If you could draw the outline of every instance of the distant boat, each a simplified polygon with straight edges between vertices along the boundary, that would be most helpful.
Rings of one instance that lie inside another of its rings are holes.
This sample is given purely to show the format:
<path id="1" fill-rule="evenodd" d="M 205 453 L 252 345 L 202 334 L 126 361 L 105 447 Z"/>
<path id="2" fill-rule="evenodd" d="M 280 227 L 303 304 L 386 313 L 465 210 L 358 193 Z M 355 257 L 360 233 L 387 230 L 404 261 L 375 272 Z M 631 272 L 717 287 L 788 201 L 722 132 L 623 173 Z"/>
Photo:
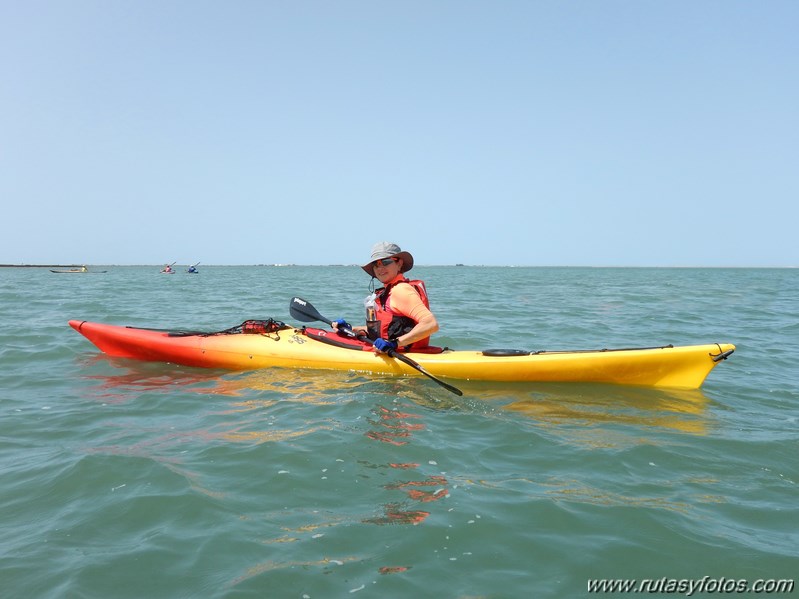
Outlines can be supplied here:
<path id="1" fill-rule="evenodd" d="M 63 270 L 55 269 L 50 269 L 50 272 L 60 274 L 99 274 L 106 273 L 106 270 L 98 271 L 89 271 L 85 266 L 80 268 L 74 268 Z"/>

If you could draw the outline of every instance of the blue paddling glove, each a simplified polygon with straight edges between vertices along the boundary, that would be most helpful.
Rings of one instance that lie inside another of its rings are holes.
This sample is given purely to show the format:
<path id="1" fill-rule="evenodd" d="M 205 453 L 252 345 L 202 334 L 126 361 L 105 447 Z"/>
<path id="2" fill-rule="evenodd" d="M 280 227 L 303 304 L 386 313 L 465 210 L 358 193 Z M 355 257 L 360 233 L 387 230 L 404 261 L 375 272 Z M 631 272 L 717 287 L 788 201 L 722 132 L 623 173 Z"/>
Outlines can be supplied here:
<path id="1" fill-rule="evenodd" d="M 379 338 L 374 341 L 373 345 L 375 349 L 382 353 L 387 353 L 398 349 L 398 345 L 396 341 L 387 340 L 385 339 Z"/>
<path id="2" fill-rule="evenodd" d="M 338 319 L 333 322 L 337 325 L 337 328 L 342 329 L 352 329 L 351 325 L 348 323 L 343 319 Z"/>

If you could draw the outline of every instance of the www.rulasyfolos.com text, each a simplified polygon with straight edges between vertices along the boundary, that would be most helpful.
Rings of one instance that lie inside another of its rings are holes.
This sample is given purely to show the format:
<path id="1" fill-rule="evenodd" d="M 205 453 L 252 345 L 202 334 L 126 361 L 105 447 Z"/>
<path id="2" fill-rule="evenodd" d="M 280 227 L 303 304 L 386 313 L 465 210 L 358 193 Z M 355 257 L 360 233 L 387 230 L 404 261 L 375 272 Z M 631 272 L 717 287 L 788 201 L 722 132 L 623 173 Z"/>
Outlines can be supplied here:
<path id="1" fill-rule="evenodd" d="M 665 577 L 656 579 L 588 579 L 587 589 L 589 593 L 678 593 L 689 597 L 697 593 L 761 593 L 765 594 L 774 593 L 792 593 L 796 582 L 792 579 L 759 579 L 751 582 L 746 579 L 721 578 L 705 577 L 698 579 L 677 579 Z"/>

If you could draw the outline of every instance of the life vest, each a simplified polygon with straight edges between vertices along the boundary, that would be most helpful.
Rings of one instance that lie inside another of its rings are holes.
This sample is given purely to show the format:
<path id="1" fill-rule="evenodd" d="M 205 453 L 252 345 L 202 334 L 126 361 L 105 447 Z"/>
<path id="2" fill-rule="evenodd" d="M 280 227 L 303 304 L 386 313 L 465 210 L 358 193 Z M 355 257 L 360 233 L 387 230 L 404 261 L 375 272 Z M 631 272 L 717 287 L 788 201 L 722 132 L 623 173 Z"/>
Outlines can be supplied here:
<path id="1" fill-rule="evenodd" d="M 417 322 L 406 316 L 397 313 L 392 310 L 390 304 L 390 291 L 397 283 L 408 283 L 416 290 L 425 306 L 429 309 L 429 301 L 424 282 L 420 280 L 401 279 L 375 291 L 375 316 L 377 320 L 373 322 L 367 322 L 368 337 L 373 340 L 379 337 L 386 339 L 394 339 L 410 331 L 416 326 Z M 430 337 L 427 337 L 400 348 L 405 351 L 419 351 L 429 346 Z"/>

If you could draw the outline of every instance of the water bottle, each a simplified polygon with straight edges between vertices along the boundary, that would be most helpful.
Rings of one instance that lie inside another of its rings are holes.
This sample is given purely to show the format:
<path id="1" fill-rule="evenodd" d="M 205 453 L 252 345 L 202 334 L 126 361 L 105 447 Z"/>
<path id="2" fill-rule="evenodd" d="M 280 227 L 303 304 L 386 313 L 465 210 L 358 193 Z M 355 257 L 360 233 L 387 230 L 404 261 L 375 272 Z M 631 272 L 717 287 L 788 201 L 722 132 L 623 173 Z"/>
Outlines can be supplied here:
<path id="1" fill-rule="evenodd" d="M 376 294 L 374 292 L 365 298 L 364 303 L 366 311 L 366 324 L 368 337 L 373 340 L 379 338 L 380 327 L 376 315 L 376 309 L 375 302 Z"/>

